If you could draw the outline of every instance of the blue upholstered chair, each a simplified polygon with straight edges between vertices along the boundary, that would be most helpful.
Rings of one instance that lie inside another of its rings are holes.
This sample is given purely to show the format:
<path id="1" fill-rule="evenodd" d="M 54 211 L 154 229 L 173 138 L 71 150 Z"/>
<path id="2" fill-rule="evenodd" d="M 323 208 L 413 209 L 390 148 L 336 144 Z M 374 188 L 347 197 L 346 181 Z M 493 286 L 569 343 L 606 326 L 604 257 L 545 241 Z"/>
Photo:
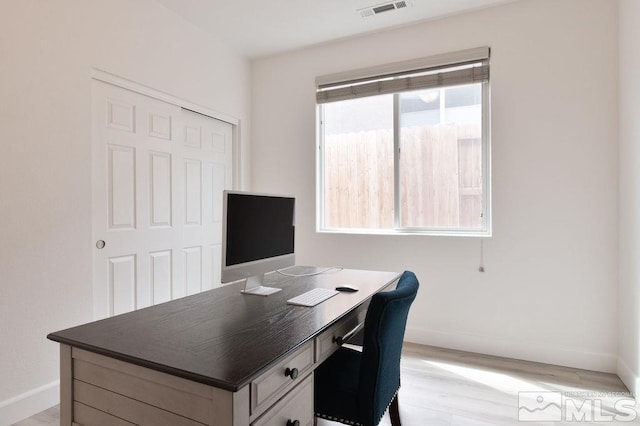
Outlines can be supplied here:
<path id="1" fill-rule="evenodd" d="M 404 271 L 394 291 L 375 294 L 372 298 L 365 319 L 363 345 L 362 352 L 344 347 L 340 348 L 319 367 L 315 370 L 314 379 L 315 387 L 314 416 L 352 425 L 377 426 L 388 407 L 393 425 L 400 425 L 397 393 L 400 386 L 400 360 L 403 340 L 409 309 L 416 296 L 419 284 L 414 272 Z"/>

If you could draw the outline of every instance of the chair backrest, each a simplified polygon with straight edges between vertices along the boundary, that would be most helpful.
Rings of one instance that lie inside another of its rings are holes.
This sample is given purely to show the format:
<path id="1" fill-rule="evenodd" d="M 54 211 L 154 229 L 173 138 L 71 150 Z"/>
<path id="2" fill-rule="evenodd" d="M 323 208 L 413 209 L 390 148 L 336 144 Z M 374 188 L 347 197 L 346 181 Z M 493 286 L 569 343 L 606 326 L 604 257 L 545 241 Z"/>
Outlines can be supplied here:
<path id="1" fill-rule="evenodd" d="M 400 278 L 395 290 L 376 294 L 372 298 L 365 319 L 362 357 L 359 384 L 359 411 L 364 417 L 364 424 L 377 424 L 393 398 L 400 385 L 400 359 L 407 318 L 410 307 L 416 296 L 419 284 L 414 272 L 405 271 Z"/>

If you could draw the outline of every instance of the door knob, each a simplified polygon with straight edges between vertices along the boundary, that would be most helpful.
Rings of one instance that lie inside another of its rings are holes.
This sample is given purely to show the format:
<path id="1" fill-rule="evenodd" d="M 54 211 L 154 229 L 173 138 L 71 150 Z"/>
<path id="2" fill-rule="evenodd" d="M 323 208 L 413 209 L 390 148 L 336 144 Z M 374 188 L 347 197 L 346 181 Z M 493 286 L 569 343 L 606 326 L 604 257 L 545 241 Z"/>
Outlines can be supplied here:
<path id="1" fill-rule="evenodd" d="M 96 243 L 96 247 L 99 249 L 103 249 L 104 248 L 106 244 L 104 240 L 98 240 Z"/>

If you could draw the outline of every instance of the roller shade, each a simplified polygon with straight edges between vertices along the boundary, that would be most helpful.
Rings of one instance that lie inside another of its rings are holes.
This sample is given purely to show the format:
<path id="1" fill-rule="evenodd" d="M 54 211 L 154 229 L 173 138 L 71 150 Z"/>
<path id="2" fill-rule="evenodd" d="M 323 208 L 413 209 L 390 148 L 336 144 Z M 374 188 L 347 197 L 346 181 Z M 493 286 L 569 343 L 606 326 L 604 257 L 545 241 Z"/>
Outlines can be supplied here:
<path id="1" fill-rule="evenodd" d="M 374 69 L 355 71 L 336 76 L 329 76 L 318 78 L 316 99 L 319 104 L 363 97 L 448 86 L 489 81 L 489 48 L 479 48 L 453 54 L 449 54 L 444 57 L 436 57 L 388 65 L 379 69 L 380 74 L 372 76 Z"/>

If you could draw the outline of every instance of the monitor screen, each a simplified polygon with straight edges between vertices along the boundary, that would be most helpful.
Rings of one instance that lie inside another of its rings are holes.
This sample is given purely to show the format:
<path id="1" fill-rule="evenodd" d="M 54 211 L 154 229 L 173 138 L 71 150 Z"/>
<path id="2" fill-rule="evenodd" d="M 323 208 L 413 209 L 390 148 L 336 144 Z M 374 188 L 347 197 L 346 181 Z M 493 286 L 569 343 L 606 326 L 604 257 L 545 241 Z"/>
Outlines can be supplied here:
<path id="1" fill-rule="evenodd" d="M 293 266 L 294 260 L 295 214 L 295 199 L 291 197 L 231 191 L 224 191 L 223 256 L 222 281 L 227 282 L 265 273 L 288 266 Z"/>

